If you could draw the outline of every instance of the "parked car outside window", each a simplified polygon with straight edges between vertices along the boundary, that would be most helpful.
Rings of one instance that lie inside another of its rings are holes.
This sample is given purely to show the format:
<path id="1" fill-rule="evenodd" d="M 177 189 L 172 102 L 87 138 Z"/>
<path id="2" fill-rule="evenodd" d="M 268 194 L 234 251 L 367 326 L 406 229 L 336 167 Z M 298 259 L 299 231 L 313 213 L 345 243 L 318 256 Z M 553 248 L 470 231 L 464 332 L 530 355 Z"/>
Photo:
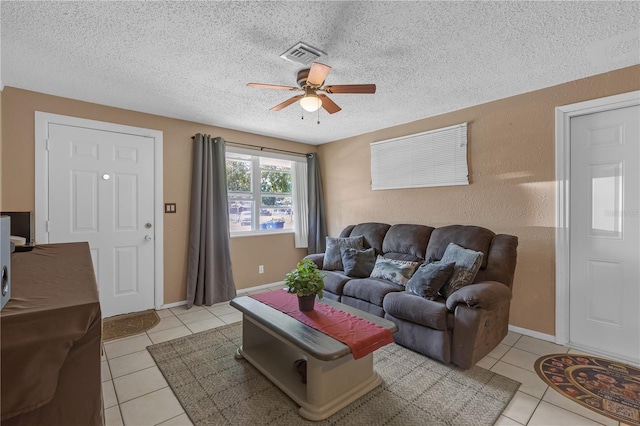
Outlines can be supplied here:
<path id="1" fill-rule="evenodd" d="M 250 211 L 244 211 L 240 213 L 240 224 L 243 226 L 251 225 L 252 217 L 252 212 Z"/>

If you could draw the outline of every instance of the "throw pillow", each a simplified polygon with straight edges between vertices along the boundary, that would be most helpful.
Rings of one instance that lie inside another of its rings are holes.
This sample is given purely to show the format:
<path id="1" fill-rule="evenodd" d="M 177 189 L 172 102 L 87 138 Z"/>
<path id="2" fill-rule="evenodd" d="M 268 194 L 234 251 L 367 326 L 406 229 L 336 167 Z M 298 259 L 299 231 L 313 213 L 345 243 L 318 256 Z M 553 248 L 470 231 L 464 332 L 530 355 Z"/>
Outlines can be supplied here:
<path id="1" fill-rule="evenodd" d="M 406 285 L 406 291 L 430 300 L 434 300 L 437 296 L 438 292 L 451 276 L 453 274 L 455 263 L 446 263 L 439 261 L 440 262 L 424 263 L 419 266 Z"/>
<path id="2" fill-rule="evenodd" d="M 447 263 L 455 263 L 453 274 L 440 290 L 440 293 L 446 298 L 459 289 L 471 283 L 475 277 L 482 263 L 483 257 L 483 253 L 461 247 L 454 243 L 450 243 L 447 248 L 440 262 Z"/>
<path id="3" fill-rule="evenodd" d="M 376 256 L 374 248 L 370 248 L 365 250 L 359 250 L 352 248 L 342 248 L 341 251 L 343 265 L 345 274 L 350 277 L 359 278 L 364 278 L 369 277 L 374 267 L 376 260 Z"/>
<path id="4" fill-rule="evenodd" d="M 378 255 L 372 272 L 371 273 L 370 277 L 384 279 L 403 286 L 407 283 L 415 271 L 419 264 L 418 262 L 404 261 L 388 259 Z"/>
<path id="5" fill-rule="evenodd" d="M 354 248 L 360 250 L 364 248 L 363 246 L 364 236 L 356 236 L 354 237 L 338 238 L 326 237 L 326 248 L 324 256 L 323 265 L 323 270 L 343 270 L 343 266 L 342 262 L 341 253 L 341 248 Z"/>

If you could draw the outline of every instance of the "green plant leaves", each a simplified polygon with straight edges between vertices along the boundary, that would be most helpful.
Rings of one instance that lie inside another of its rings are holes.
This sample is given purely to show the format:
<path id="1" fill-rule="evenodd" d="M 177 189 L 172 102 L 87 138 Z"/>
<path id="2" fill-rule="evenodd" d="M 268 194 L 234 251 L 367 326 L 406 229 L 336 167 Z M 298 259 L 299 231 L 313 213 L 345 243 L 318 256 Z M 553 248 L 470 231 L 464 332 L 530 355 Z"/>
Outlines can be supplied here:
<path id="1" fill-rule="evenodd" d="M 315 263 L 309 259 L 302 259 L 297 265 L 295 269 L 285 275 L 285 283 L 288 289 L 286 290 L 290 293 L 295 293 L 299 296 L 316 294 L 318 298 L 322 298 L 323 294 L 323 289 L 325 288 L 324 281 L 325 274 L 320 271 Z"/>

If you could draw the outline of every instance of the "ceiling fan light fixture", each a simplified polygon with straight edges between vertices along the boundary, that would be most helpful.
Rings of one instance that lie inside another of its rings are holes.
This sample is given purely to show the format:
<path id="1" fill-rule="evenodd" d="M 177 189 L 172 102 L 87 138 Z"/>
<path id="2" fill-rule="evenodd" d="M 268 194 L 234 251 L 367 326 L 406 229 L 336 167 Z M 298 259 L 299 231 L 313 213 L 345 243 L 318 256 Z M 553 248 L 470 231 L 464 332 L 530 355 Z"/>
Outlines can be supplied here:
<path id="1" fill-rule="evenodd" d="M 318 110 L 322 106 L 322 102 L 315 92 L 311 90 L 307 90 L 305 96 L 300 100 L 300 104 L 303 109 L 308 112 L 314 112 Z"/>
<path id="2" fill-rule="evenodd" d="M 317 62 L 313 62 L 310 68 L 301 69 L 296 73 L 297 82 L 299 87 L 258 83 L 247 83 L 247 86 L 252 87 L 304 92 L 290 98 L 271 108 L 270 111 L 279 111 L 299 101 L 303 111 L 311 112 L 315 112 L 322 108 L 329 114 L 333 114 L 342 110 L 330 97 L 325 94 L 335 93 L 340 94 L 372 94 L 376 92 L 376 84 L 363 84 L 335 85 L 325 86 L 324 84 L 328 75 L 331 70 L 330 66 Z M 324 92 L 318 95 L 316 91 Z"/>

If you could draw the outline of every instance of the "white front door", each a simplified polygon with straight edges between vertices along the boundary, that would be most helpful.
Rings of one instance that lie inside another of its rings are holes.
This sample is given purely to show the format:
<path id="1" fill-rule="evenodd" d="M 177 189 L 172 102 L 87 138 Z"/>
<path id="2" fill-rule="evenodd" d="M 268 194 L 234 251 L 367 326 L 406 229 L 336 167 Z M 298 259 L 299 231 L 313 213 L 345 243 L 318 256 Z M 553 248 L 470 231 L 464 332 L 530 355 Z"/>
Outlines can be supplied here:
<path id="1" fill-rule="evenodd" d="M 640 363 L 640 122 L 640 105 L 573 117 L 570 121 L 570 227 L 569 344 L 635 363 Z"/>
<path id="2" fill-rule="evenodd" d="M 53 243 L 84 241 L 89 242 L 99 288 L 102 313 L 105 317 L 154 308 L 154 138 L 122 133 L 58 124 L 48 123 L 48 175 L 49 189 L 48 242 Z"/>

